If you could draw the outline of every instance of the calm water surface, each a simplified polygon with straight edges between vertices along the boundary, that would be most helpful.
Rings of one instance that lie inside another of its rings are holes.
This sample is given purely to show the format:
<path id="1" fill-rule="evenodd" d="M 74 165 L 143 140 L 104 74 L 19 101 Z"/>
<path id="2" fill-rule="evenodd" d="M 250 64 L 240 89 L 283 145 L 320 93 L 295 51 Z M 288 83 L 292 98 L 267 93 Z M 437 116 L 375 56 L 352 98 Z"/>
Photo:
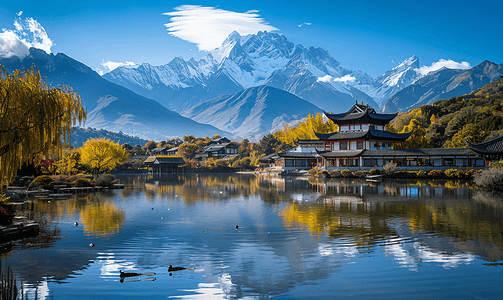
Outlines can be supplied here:
<path id="1" fill-rule="evenodd" d="M 501 299 L 503 288 L 503 196 L 471 189 L 462 181 L 400 181 L 368 182 L 364 180 L 318 180 L 303 178 L 258 177 L 251 175 L 226 175 L 199 175 L 164 178 L 148 176 L 120 176 L 125 189 L 72 197 L 67 200 L 34 202 L 33 207 L 26 207 L 26 213 L 41 221 L 43 226 L 40 237 L 16 243 L 8 252 L 2 253 L 2 264 L 10 266 L 24 286 L 25 297 L 43 299 L 383 299 Z M 127 272 L 156 273 L 120 279 L 119 270 Z M 168 265 L 196 268 L 168 273 Z"/>

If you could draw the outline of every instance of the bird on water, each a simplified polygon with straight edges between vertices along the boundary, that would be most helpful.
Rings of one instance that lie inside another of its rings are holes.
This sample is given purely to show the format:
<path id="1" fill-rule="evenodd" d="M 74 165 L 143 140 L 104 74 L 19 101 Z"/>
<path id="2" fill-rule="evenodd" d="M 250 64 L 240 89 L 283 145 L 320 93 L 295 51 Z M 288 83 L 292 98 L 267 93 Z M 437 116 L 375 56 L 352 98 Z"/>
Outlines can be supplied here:
<path id="1" fill-rule="evenodd" d="M 169 265 L 168 268 L 168 272 L 173 272 L 177 271 L 186 270 L 195 269 L 195 267 L 188 268 L 180 267 L 172 267 L 172 265 Z"/>

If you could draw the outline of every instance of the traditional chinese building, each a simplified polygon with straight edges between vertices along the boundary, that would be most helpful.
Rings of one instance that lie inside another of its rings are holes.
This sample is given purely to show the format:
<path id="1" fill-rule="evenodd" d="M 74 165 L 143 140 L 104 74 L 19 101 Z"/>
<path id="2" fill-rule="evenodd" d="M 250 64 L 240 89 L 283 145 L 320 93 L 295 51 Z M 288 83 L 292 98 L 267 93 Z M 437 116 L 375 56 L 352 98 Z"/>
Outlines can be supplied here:
<path id="1" fill-rule="evenodd" d="M 390 123 L 399 113 L 387 114 L 379 114 L 373 108 L 368 105 L 360 105 L 356 103 L 349 111 L 339 114 L 333 114 L 324 112 L 328 119 L 338 125 L 338 131 L 333 133 L 325 134 L 315 133 L 318 138 L 323 141 L 325 153 L 320 153 L 325 160 L 324 166 L 345 167 L 359 167 L 364 165 L 361 154 L 366 150 L 387 150 L 394 149 L 395 144 L 405 141 L 413 132 L 403 134 L 386 131 L 386 125 Z M 376 165 L 371 162 L 369 166 Z"/>
<path id="2" fill-rule="evenodd" d="M 315 133 L 322 144 L 322 149 L 313 146 L 301 148 L 302 140 L 297 147 L 275 155 L 275 167 L 284 170 L 296 170 L 307 169 L 315 166 L 330 170 L 337 169 L 348 169 L 352 170 L 382 167 L 388 163 L 396 163 L 399 170 L 421 170 L 467 167 L 484 168 L 488 163 L 469 148 L 437 148 L 415 149 L 400 149 L 396 146 L 409 138 L 412 133 L 395 133 L 386 130 L 386 126 L 399 114 L 379 114 L 370 106 L 356 103 L 348 112 L 337 114 L 325 113 L 326 117 L 338 125 L 338 131 L 327 134 Z"/>
<path id="3" fill-rule="evenodd" d="M 503 136 L 498 137 L 483 143 L 475 144 L 471 144 L 465 139 L 466 144 L 469 148 L 480 156 L 488 160 L 498 160 L 498 161 L 503 159 Z"/>

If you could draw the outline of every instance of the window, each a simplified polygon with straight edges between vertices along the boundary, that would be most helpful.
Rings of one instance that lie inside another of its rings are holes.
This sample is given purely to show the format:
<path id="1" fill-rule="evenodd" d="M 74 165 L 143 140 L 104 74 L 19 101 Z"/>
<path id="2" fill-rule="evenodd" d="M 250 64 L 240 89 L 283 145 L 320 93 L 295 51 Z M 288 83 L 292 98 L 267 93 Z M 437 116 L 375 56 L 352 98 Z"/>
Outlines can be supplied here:
<path id="1" fill-rule="evenodd" d="M 325 143 L 325 151 L 330 151 L 331 149 L 331 144 L 329 143 Z"/>
<path id="2" fill-rule="evenodd" d="M 449 159 L 444 159 L 444 165 L 447 166 L 453 166 L 453 159 L 451 158 Z"/>
<path id="3" fill-rule="evenodd" d="M 285 167 L 293 167 L 294 165 L 294 160 L 290 159 L 285 159 Z"/>
<path id="4" fill-rule="evenodd" d="M 351 141 L 350 144 L 350 150 L 356 150 L 357 142 L 355 141 Z"/>
<path id="5" fill-rule="evenodd" d="M 349 160 L 348 164 L 349 162 L 349 167 L 355 167 L 359 166 L 359 159 L 349 159 L 348 162 Z"/>
<path id="6" fill-rule="evenodd" d="M 340 166 L 347 166 L 347 159 L 340 159 Z"/>
<path id="7" fill-rule="evenodd" d="M 348 150 L 348 147 L 347 142 L 341 142 L 340 145 L 340 150 Z"/>
<path id="8" fill-rule="evenodd" d="M 370 159 L 365 159 L 363 160 L 364 164 L 364 167 L 371 167 L 372 165 L 372 160 Z"/>
<path id="9" fill-rule="evenodd" d="M 359 149 L 357 150 L 362 149 L 363 149 L 363 141 L 357 141 L 356 149 Z"/>
<path id="10" fill-rule="evenodd" d="M 369 125 L 367 124 L 363 125 L 362 124 L 362 129 L 365 130 L 369 129 Z"/>
<path id="11" fill-rule="evenodd" d="M 340 150 L 340 143 L 338 142 L 334 142 L 333 145 L 333 150 Z"/>
<path id="12" fill-rule="evenodd" d="M 341 131 L 349 131 L 349 126 L 345 125 L 346 126 L 341 126 Z"/>
<path id="13" fill-rule="evenodd" d="M 307 160 L 305 159 L 297 159 L 299 160 L 295 160 L 295 167 L 306 167 L 307 165 Z"/>

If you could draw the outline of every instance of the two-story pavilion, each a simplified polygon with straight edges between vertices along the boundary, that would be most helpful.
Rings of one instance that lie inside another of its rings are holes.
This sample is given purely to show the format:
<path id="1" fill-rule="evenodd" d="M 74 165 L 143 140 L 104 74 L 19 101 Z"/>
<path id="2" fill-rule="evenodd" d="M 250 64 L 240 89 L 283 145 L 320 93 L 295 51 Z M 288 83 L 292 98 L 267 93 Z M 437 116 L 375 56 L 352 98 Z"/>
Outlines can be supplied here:
<path id="1" fill-rule="evenodd" d="M 338 131 L 333 133 L 325 134 L 315 133 L 318 138 L 323 141 L 325 153 L 320 153 L 325 159 L 324 166 L 345 167 L 358 167 L 364 165 L 360 161 L 363 150 L 385 150 L 393 149 L 395 144 L 400 143 L 407 139 L 413 132 L 403 134 L 386 131 L 386 125 L 390 123 L 399 113 L 385 114 L 379 114 L 371 106 L 356 103 L 351 109 L 344 113 L 334 114 L 324 112 L 326 116 L 338 126 Z"/>
<path id="2" fill-rule="evenodd" d="M 346 168 L 363 168 L 382 167 L 389 162 L 394 162 L 400 167 L 404 167 L 408 169 L 448 168 L 457 167 L 484 167 L 487 163 L 468 148 L 437 148 L 400 150 L 396 145 L 406 140 L 413 133 L 397 133 L 386 131 L 386 127 L 399 113 L 379 114 L 371 106 L 356 103 L 348 112 L 338 114 L 324 113 L 328 118 L 338 125 L 338 131 L 327 134 L 314 133 L 324 144 L 324 151 L 317 151 L 319 156 L 317 166 L 329 169 Z"/>

